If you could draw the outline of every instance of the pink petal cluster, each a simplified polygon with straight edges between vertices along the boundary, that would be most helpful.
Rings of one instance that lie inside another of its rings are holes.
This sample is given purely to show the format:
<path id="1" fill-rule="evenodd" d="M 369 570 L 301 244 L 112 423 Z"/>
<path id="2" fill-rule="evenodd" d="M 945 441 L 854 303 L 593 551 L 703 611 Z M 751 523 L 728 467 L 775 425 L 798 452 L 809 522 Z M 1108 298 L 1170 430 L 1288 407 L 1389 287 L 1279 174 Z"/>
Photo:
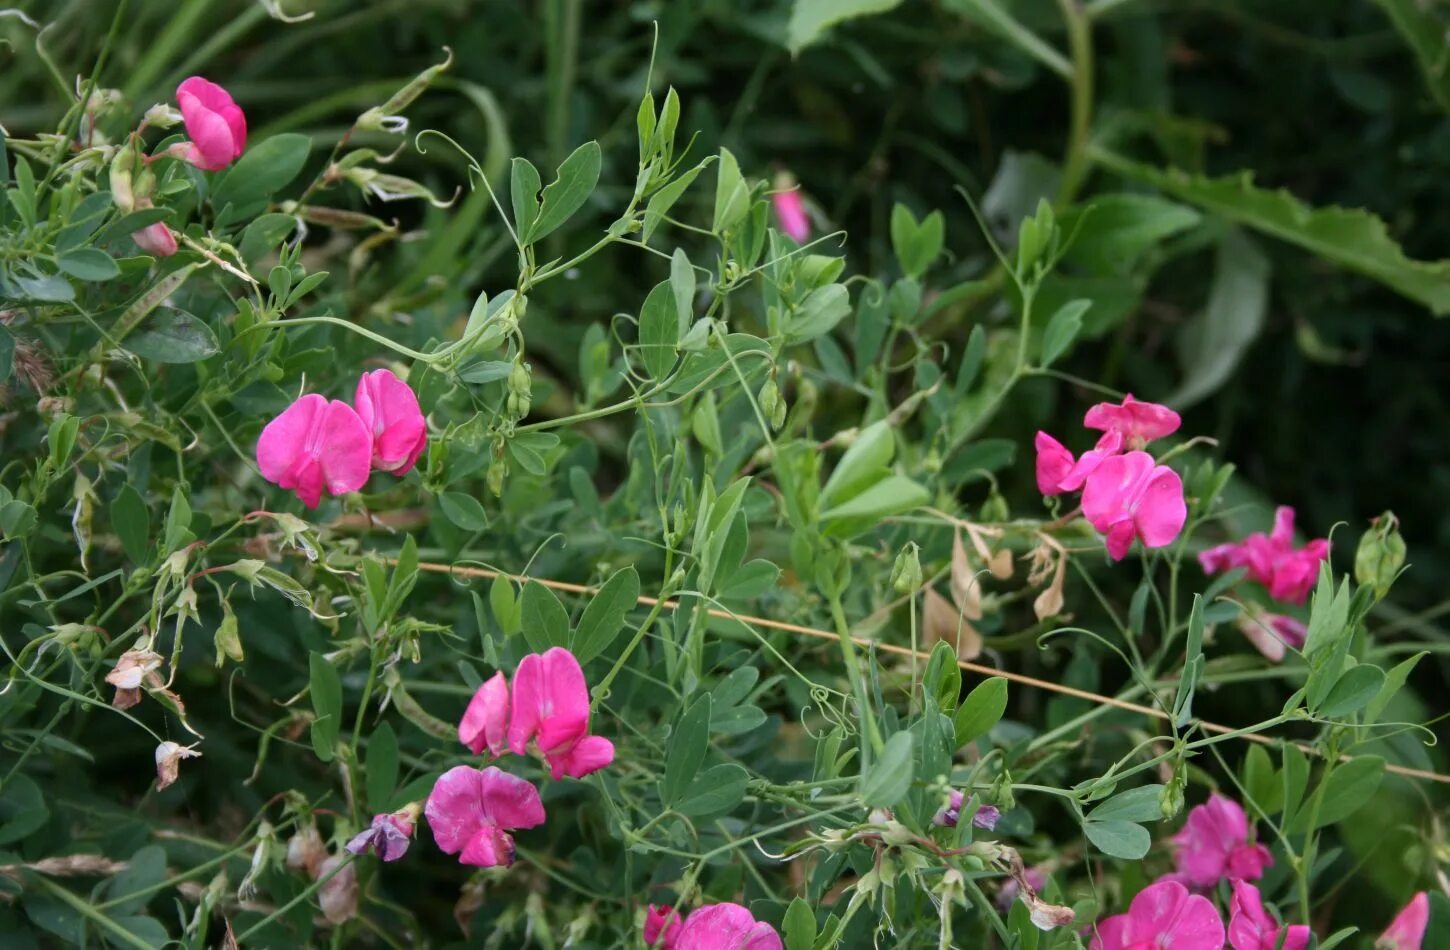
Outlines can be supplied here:
<path id="1" fill-rule="evenodd" d="M 1160 880 L 1138 893 L 1131 902 L 1127 913 L 1113 916 L 1096 923 L 1089 950 L 1153 950 L 1160 947 L 1171 947 L 1175 950 L 1221 950 L 1225 945 L 1224 925 L 1214 905 L 1205 897 L 1191 893 L 1182 884 L 1172 880 Z"/>
<path id="2" fill-rule="evenodd" d="M 767 923 L 756 921 L 748 908 L 732 903 L 721 903 L 698 908 L 682 922 L 674 910 L 653 905 L 648 908 L 643 933 L 645 945 L 666 950 L 783 950 L 783 944 L 777 931 Z"/>
<path id="3" fill-rule="evenodd" d="M 607 738 L 589 735 L 590 705 L 588 688 L 578 659 L 568 650 L 558 646 L 543 653 L 526 656 L 515 671 L 511 689 L 500 671 L 478 688 L 459 724 L 459 740 L 477 755 L 487 748 L 496 758 L 507 750 L 517 755 L 527 754 L 531 745 L 546 759 L 556 780 L 565 775 L 580 778 L 612 763 L 615 748 Z"/>
<path id="4" fill-rule="evenodd" d="M 1430 908 L 1427 892 L 1421 891 L 1400 911 L 1376 942 L 1376 947 L 1385 950 L 1420 950 L 1428 927 Z"/>
<path id="5" fill-rule="evenodd" d="M 513 864 L 514 842 L 508 831 L 536 827 L 544 822 L 546 815 L 537 790 L 531 783 L 492 766 L 482 769 L 459 765 L 438 778 L 427 800 L 424 812 L 439 848 L 449 854 L 459 854 L 459 863 L 481 867 L 506 866 Z"/>
<path id="6" fill-rule="evenodd" d="M 1116 561 L 1126 556 L 1135 538 L 1147 548 L 1165 547 L 1177 538 L 1186 521 L 1187 508 L 1180 476 L 1141 449 L 1149 442 L 1175 432 L 1181 423 L 1178 414 L 1161 405 L 1136 401 L 1129 393 L 1121 404 L 1101 403 L 1090 408 L 1084 418 L 1084 427 L 1104 431 L 1094 448 L 1075 458 L 1070 450 L 1046 432 L 1036 433 L 1036 483 L 1044 496 L 1082 490 L 1082 512 L 1096 530 L 1105 535 L 1109 555 Z"/>
<path id="7" fill-rule="evenodd" d="M 157 257 L 168 257 L 175 254 L 178 249 L 178 243 L 174 233 L 163 222 L 156 222 L 131 234 L 132 239 L 141 250 Z"/>
<path id="8" fill-rule="evenodd" d="M 372 850 L 384 863 L 400 859 L 407 851 L 413 834 L 417 813 L 416 805 L 398 812 L 375 815 L 369 828 L 355 836 L 344 845 L 348 851 L 357 856 Z"/>
<path id="9" fill-rule="evenodd" d="M 1242 567 L 1247 568 L 1249 577 L 1263 585 L 1274 599 L 1295 604 L 1303 604 L 1318 577 L 1321 563 L 1329 556 L 1329 541 L 1323 538 L 1311 540 L 1297 550 L 1293 543 L 1295 512 L 1291 506 L 1281 506 L 1276 510 L 1272 532 L 1254 532 L 1240 542 L 1223 544 L 1202 552 L 1198 558 L 1205 572 L 1211 574 Z"/>
<path id="10" fill-rule="evenodd" d="M 257 447 L 257 462 L 264 477 L 283 488 L 293 490 L 308 508 L 316 508 L 324 488 L 331 495 L 342 495 L 364 487 L 373 468 L 400 476 L 413 466 L 427 441 L 426 426 L 415 394 L 402 380 L 386 369 L 366 374 L 359 383 L 355 407 L 313 393 L 302 396 L 263 429 Z"/>
<path id="11" fill-rule="evenodd" d="M 776 188 L 771 197 L 772 207 L 780 230 L 787 235 L 798 244 L 803 244 L 810 236 L 811 228 L 801 193 L 793 178 L 786 174 L 777 177 Z"/>
<path id="12" fill-rule="evenodd" d="M 1176 878 L 1197 889 L 1213 888 L 1220 880 L 1257 880 L 1273 862 L 1270 853 L 1264 846 L 1250 842 L 1250 829 L 1246 814 L 1239 804 L 1218 793 L 1213 793 L 1207 802 L 1190 810 L 1184 826 L 1174 837 Z"/>
<path id="13" fill-rule="evenodd" d="M 247 135 L 246 119 L 241 109 L 224 88 L 201 77 L 194 76 L 182 81 L 176 92 L 177 100 L 190 141 L 175 147 L 173 154 L 203 170 L 216 171 L 227 167 L 241 155 L 245 147 Z"/>
<path id="14" fill-rule="evenodd" d="M 1246 881 L 1238 880 L 1233 882 L 1228 930 L 1228 943 L 1235 950 L 1304 950 L 1308 945 L 1311 932 L 1307 925 L 1281 926 L 1265 911 L 1259 889 Z"/>

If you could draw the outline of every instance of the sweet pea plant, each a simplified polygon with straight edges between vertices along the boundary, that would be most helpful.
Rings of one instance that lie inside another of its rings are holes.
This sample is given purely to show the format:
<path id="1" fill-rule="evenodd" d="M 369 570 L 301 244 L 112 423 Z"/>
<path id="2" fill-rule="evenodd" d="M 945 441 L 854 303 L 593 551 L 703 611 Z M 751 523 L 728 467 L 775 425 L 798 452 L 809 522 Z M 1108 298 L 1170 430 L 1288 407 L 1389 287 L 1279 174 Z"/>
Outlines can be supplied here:
<path id="1" fill-rule="evenodd" d="M 9 661 L 0 695 L 0 929 L 23 945 L 661 947 L 677 950 L 825 950 L 832 947 L 1419 948 L 1450 916 L 1431 864 L 1445 857 L 1437 819 L 1391 917 L 1346 924 L 1336 897 L 1357 887 L 1347 825 L 1443 780 L 1411 753 L 1433 734 L 1395 717 L 1396 699 L 1424 654 L 1383 642 L 1377 611 L 1407 560 L 1394 516 L 1296 537 L 1294 509 L 1280 506 L 1269 532 L 1240 530 L 1239 476 L 1174 409 L 1054 369 L 1080 338 L 1092 301 L 1064 295 L 1085 243 L 1130 238 L 1123 195 L 1079 198 L 1084 152 L 1056 202 L 1043 200 L 1011 229 L 946 234 L 942 212 L 893 208 L 888 267 L 853 269 L 848 241 L 786 171 L 744 167 L 727 147 L 703 155 L 682 123 L 682 98 L 647 75 L 624 149 L 587 140 L 545 173 L 525 157 L 478 161 L 442 129 L 409 129 L 408 109 L 445 83 L 454 53 L 353 118 L 326 153 L 300 132 L 248 133 L 249 105 L 220 71 L 180 81 L 173 100 L 145 108 L 112 89 L 104 57 L 67 89 L 73 104 L 52 131 L 0 133 L 0 445 L 0 645 Z M 597 322 L 579 316 L 579 276 L 599 267 L 636 269 L 648 277 Z M 992 428 L 1050 395 L 1065 405 L 1023 451 Z M 388 168 L 428 153 L 456 159 L 458 195 Z M 438 256 L 478 231 L 486 264 L 444 274 Z M 979 320 L 942 330 L 932 318 L 960 298 L 996 302 Z M 968 248 L 988 249 L 980 274 L 953 287 L 939 277 Z M 1078 68 L 1090 56 L 1079 6 L 1065 3 Z"/>

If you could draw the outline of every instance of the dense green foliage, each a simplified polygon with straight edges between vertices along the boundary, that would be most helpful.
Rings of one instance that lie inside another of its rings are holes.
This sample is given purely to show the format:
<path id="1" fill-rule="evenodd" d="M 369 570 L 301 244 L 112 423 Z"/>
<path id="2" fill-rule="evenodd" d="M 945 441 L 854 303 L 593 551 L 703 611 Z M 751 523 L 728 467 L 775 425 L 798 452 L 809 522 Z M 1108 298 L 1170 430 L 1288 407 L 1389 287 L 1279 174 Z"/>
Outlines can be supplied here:
<path id="1" fill-rule="evenodd" d="M 1137 0 L 869 0 L 171 3 L 27 2 L 0 17 L 0 631 L 7 669 L 0 707 L 0 930 L 21 945 L 209 946 L 440 945 L 639 947 L 644 905 L 736 900 L 781 929 L 787 947 L 1068 946 L 1173 863 L 1170 835 L 1211 788 L 1245 803 L 1276 863 L 1259 885 L 1285 918 L 1362 947 L 1446 861 L 1444 757 L 1434 743 L 1446 675 L 1441 578 L 1450 565 L 1450 518 L 1435 500 L 1450 486 L 1446 230 L 1447 16 L 1412 1 L 1158 4 Z M 436 849 L 424 824 L 400 863 L 359 857 L 357 914 L 324 920 L 318 880 L 286 855 L 315 826 L 332 854 L 373 816 L 425 798 L 440 772 L 470 762 L 454 726 L 480 682 L 553 645 L 572 648 L 595 691 L 593 730 L 616 743 L 614 765 L 582 780 L 556 779 L 527 758 L 509 766 L 541 786 L 550 821 L 519 836 L 515 866 L 474 872 Z M 1178 408 L 1184 426 L 1152 451 L 1182 475 L 1189 511 L 1181 539 L 1113 562 L 1071 501 L 1041 499 L 1032 464 L 1037 429 L 1083 450 L 1082 412 L 1126 392 Z M 349 401 L 359 374 L 385 366 L 409 381 L 430 421 L 418 468 L 308 509 L 257 471 L 257 435 L 303 391 Z M 1255 651 L 1236 624 L 1270 603 L 1241 573 L 1205 577 L 1196 554 L 1269 525 L 1274 505 L 1294 505 L 1303 537 L 1333 537 L 1333 554 L 1308 605 L 1277 608 L 1308 622 L 1308 642 L 1276 664 Z M 183 131 L 137 125 L 196 73 L 225 86 L 248 114 L 248 150 L 226 171 L 208 172 L 160 155 Z M 1043 900 L 1074 909 L 1077 926 L 1039 931 L 1001 886 L 1018 857 L 1051 873 Z M 1003 812 L 995 832 L 932 827 L 950 785 Z M 129 709 L 105 676 L 143 645 L 160 661 Z M 781 233 L 771 202 L 798 183 L 814 232 L 803 248 Z M 129 236 L 160 221 L 181 238 L 175 256 L 146 255 Z M 156 790 L 155 748 L 196 744 L 171 787 Z"/>

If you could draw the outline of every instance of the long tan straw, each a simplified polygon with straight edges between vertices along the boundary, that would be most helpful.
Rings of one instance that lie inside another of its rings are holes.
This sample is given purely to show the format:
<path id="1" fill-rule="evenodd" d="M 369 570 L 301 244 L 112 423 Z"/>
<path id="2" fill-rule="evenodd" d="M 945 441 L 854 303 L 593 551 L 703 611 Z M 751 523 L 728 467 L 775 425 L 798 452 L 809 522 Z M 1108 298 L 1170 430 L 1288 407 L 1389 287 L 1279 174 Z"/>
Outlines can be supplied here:
<path id="1" fill-rule="evenodd" d="M 960 660 L 956 663 L 961 669 L 986 676 L 996 676 L 1030 687 L 1075 697 L 1170 722 L 1172 717 L 1162 710 L 1013 672 Z M 573 594 L 597 594 L 598 588 L 541 578 L 516 575 L 471 566 L 455 566 L 433 562 L 419 562 L 419 570 L 467 577 L 494 578 L 503 576 L 522 584 L 531 580 L 549 588 Z M 706 612 L 713 617 L 741 622 L 764 628 L 780 630 L 820 639 L 838 641 L 841 636 L 834 632 L 785 622 L 709 608 Z M 885 653 L 928 659 L 928 654 L 893 644 L 853 637 L 852 641 L 858 645 Z M 1434 782 L 1450 784 L 1450 775 L 1386 763 L 1385 770 L 1390 773 Z M 1231 727 L 1201 720 L 1196 724 L 1206 732 L 1220 734 L 1235 732 Z M 1238 738 L 1267 746 L 1276 746 L 1282 741 L 1248 732 Z M 658 598 L 639 596 L 638 604 L 653 606 L 661 603 Z M 663 602 L 662 607 L 675 610 L 681 605 L 677 599 Z M 1297 746 L 1307 754 L 1319 754 L 1310 746 L 1301 743 Z M 1340 761 L 1347 761 L 1353 757 L 1343 755 Z M 386 559 L 389 564 L 396 564 L 395 559 Z"/>

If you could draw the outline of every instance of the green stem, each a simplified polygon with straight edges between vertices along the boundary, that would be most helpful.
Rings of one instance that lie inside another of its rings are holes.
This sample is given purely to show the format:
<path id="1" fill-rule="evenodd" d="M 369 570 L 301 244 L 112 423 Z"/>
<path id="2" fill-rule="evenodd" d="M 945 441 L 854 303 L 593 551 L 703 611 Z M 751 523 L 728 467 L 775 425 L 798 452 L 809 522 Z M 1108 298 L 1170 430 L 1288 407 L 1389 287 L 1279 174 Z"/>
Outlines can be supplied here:
<path id="1" fill-rule="evenodd" d="M 42 876 L 37 875 L 37 879 L 44 888 L 80 914 L 93 922 L 107 933 L 111 939 L 123 945 L 148 950 L 151 946 L 71 892 Z"/>
<path id="2" fill-rule="evenodd" d="M 843 658 L 859 708 L 859 712 L 873 752 L 879 754 L 885 746 L 866 685 L 864 674 L 838 593 L 832 593 L 830 599 L 831 614 L 836 628 Z"/>
<path id="3" fill-rule="evenodd" d="M 1058 204 L 1061 208 L 1069 205 L 1082 185 L 1087 170 L 1094 92 L 1094 64 L 1090 22 L 1079 0 L 1058 0 L 1066 23 L 1072 66 L 1070 135 L 1063 166 L 1063 174 L 1059 189 Z"/>

